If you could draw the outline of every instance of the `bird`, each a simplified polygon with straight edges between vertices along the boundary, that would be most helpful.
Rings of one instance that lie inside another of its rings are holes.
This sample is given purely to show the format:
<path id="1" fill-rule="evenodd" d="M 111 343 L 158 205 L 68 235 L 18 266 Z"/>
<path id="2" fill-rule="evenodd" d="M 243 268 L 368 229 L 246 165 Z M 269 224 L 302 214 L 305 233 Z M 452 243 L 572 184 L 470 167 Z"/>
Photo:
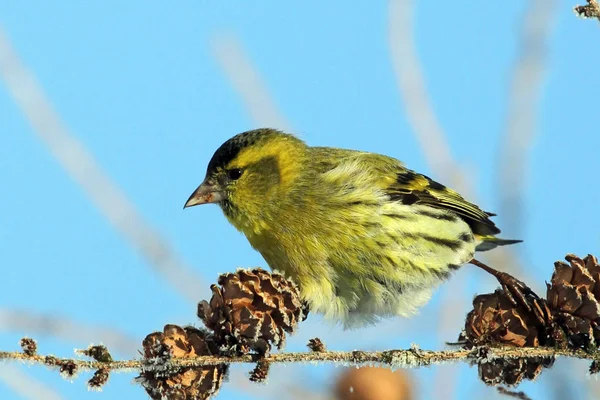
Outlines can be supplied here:
<path id="1" fill-rule="evenodd" d="M 411 317 L 429 300 L 434 290 L 463 265 L 473 260 L 475 252 L 520 242 L 496 237 L 501 232 L 490 218 L 495 215 L 464 199 L 460 194 L 424 175 L 406 168 L 402 162 L 392 157 L 369 152 L 328 147 L 312 147 L 294 135 L 270 128 L 260 128 L 237 134 L 222 144 L 209 161 L 204 180 L 186 201 L 184 208 L 211 203 L 218 204 L 229 222 L 245 235 L 251 246 L 259 252 L 272 270 L 279 272 L 296 283 L 304 300 L 312 312 L 323 314 L 325 318 L 342 323 L 347 329 L 376 323 L 382 319 L 396 316 Z"/>

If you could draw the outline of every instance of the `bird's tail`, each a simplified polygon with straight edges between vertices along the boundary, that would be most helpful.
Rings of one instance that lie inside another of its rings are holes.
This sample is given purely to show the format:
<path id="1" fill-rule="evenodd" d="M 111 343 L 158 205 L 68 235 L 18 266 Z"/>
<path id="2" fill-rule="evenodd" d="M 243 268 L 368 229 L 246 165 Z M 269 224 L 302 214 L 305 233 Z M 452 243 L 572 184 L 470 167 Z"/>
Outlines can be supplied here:
<path id="1" fill-rule="evenodd" d="M 495 248 L 499 246 L 509 245 L 519 243 L 523 240 L 509 240 L 498 238 L 489 234 L 488 236 L 478 236 L 477 238 L 479 242 L 476 248 L 476 251 L 487 251 Z"/>

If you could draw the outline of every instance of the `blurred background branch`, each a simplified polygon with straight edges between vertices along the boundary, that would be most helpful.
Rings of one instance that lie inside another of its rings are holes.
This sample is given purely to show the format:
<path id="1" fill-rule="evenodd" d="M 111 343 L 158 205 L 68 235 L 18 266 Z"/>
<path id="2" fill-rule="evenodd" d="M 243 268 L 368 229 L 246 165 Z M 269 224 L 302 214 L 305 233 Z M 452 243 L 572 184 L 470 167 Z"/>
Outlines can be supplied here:
<path id="1" fill-rule="evenodd" d="M 254 63 L 246 52 L 240 40 L 232 34 L 221 34 L 215 36 L 212 43 L 214 56 L 236 92 L 241 98 L 255 125 L 261 127 L 269 127 L 285 131 L 292 132 L 291 127 L 279 110 L 272 96 Z"/>
<path id="2" fill-rule="evenodd" d="M 136 355 L 138 350 L 141 346 L 141 340 L 130 336 L 113 328 L 104 326 L 90 325 L 72 320 L 56 314 L 41 314 L 26 310 L 16 310 L 0 308 L 0 331 L 39 336 L 52 337 L 69 343 L 87 345 L 91 342 L 98 343 L 102 342 L 118 354 L 128 357 Z"/>
<path id="3" fill-rule="evenodd" d="M 413 133 L 418 140 L 428 165 L 438 179 L 446 182 L 456 190 L 467 195 L 470 191 L 463 173 L 459 165 L 453 159 L 448 141 L 430 101 L 423 70 L 417 55 L 415 42 L 415 2 L 411 0 L 391 0 L 389 4 L 389 46 L 397 84 L 403 102 L 406 115 L 412 128 Z"/>
<path id="4" fill-rule="evenodd" d="M 415 13 L 415 2 L 411 0 L 390 0 L 388 11 L 389 15 L 388 26 L 388 42 L 398 90 L 404 105 L 404 110 L 413 132 L 417 139 L 426 161 L 434 176 L 468 197 L 474 197 L 467 178 L 452 155 L 448 140 L 430 100 L 422 67 L 416 50 Z M 447 283 L 442 294 L 443 298 L 436 314 L 438 325 L 436 329 L 437 337 L 444 341 L 454 330 L 454 325 L 467 305 L 466 296 L 457 294 L 464 294 L 466 287 L 464 281 L 456 279 Z M 443 372 L 439 370 L 435 371 L 432 397 L 436 398 L 455 392 L 458 370 L 445 368 Z"/>
<path id="5" fill-rule="evenodd" d="M 516 237 L 521 237 L 523 232 L 523 198 L 526 179 L 522 175 L 535 135 L 534 123 L 537 117 L 537 105 L 539 101 L 545 67 L 548 40 L 551 33 L 555 4 L 535 0 L 530 2 L 524 20 L 520 41 L 521 47 L 514 69 L 514 75 L 507 119 L 506 140 L 499 158 L 499 192 L 502 199 L 500 214 L 507 222 L 506 230 Z M 427 161 L 434 174 L 448 181 L 460 192 L 471 198 L 475 196 L 466 176 L 452 156 L 449 144 L 430 101 L 423 71 L 416 51 L 414 2 L 409 0 L 391 0 L 389 8 L 389 39 L 391 55 L 399 90 L 403 100 L 407 116 Z M 443 301 L 439 314 L 440 326 L 438 333 L 443 335 L 449 331 L 456 318 L 456 311 L 461 309 L 467 299 L 455 296 L 456 293 L 464 293 L 464 285 L 454 279 L 446 291 L 453 294 Z M 505 248 L 488 255 L 493 265 L 504 265 L 510 272 L 522 271 L 521 265 L 513 251 Z M 434 386 L 446 392 L 458 380 L 454 373 L 446 372 L 438 378 L 445 381 Z"/>
<path id="6" fill-rule="evenodd" d="M 526 237 L 525 227 L 523 223 L 526 219 L 525 201 L 528 195 L 530 162 L 539 132 L 538 125 L 540 103 L 542 98 L 548 62 L 550 41 L 556 24 L 557 1 L 531 0 L 527 4 L 521 24 L 516 57 L 512 73 L 511 83 L 507 98 L 507 107 L 504 130 L 497 158 L 499 211 L 507 231 L 516 238 Z M 573 371 L 574 365 L 568 368 L 550 370 L 548 374 L 552 378 L 548 380 L 554 386 L 552 397 L 556 399 L 568 398 L 574 396 L 571 374 L 564 371 Z M 489 256 L 514 258 L 514 253 L 508 252 L 504 249 Z M 522 271 L 530 276 L 531 272 Z"/>
<path id="7" fill-rule="evenodd" d="M 203 282 L 191 268 L 183 262 L 168 242 L 150 224 L 137 210 L 135 205 L 130 201 L 124 192 L 102 169 L 89 150 L 68 129 L 53 108 L 33 74 L 25 65 L 13 48 L 4 30 L 0 26 L 0 74 L 10 94 L 23 113 L 34 132 L 73 180 L 78 184 L 104 216 L 127 241 L 133 247 L 148 261 L 154 272 L 160 275 L 174 288 L 191 302 L 196 302 L 202 289 L 206 287 Z"/>
<path id="8" fill-rule="evenodd" d="M 4 364 L 0 364 L 0 382 L 7 386 L 17 395 L 21 398 L 27 400 L 61 400 L 64 398 L 53 389 L 46 385 L 34 379 L 24 372 L 24 369 L 12 365 Z"/>
<path id="9" fill-rule="evenodd" d="M 507 101 L 506 124 L 497 160 L 498 182 L 498 195 L 501 201 L 499 213 L 502 217 L 504 228 L 517 238 L 524 237 L 524 227 L 522 222 L 526 214 L 524 207 L 528 182 L 529 160 L 539 132 L 537 125 L 547 63 L 549 42 L 555 25 L 556 0 L 530 0 L 524 15 L 519 38 L 516 60 L 513 70 L 512 79 Z"/>

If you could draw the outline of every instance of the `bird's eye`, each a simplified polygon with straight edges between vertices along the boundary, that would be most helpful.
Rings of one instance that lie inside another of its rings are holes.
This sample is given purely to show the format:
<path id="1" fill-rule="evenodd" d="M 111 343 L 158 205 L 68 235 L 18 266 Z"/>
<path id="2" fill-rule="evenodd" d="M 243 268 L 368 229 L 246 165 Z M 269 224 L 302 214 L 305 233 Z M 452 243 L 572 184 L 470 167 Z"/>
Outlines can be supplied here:
<path id="1" fill-rule="evenodd" d="M 239 179 L 242 175 L 243 171 L 240 169 L 230 169 L 232 170 L 228 170 L 227 174 L 229 179 L 234 180 L 235 180 Z"/>

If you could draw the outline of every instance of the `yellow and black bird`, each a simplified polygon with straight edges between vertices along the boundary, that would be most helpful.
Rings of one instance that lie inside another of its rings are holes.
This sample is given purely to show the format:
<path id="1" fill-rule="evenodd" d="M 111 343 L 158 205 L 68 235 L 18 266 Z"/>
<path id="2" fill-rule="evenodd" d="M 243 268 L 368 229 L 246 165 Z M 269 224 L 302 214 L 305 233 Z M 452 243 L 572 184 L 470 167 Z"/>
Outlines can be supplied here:
<path id="1" fill-rule="evenodd" d="M 472 260 L 473 253 L 520 241 L 499 239 L 495 235 L 501 232 L 489 218 L 494 215 L 465 200 L 461 195 L 426 176 L 408 169 L 398 160 L 380 154 L 326 147 L 310 147 L 295 136 L 272 129 L 258 129 L 239 134 L 225 142 L 214 154 L 209 163 L 205 179 L 186 202 L 185 207 L 208 203 L 219 204 L 230 223 L 243 232 L 253 247 L 260 252 L 272 269 L 280 271 L 299 285 L 302 296 L 312 311 L 321 313 L 348 326 L 354 326 L 395 315 L 409 316 L 428 300 L 433 289 L 462 265 Z"/>

